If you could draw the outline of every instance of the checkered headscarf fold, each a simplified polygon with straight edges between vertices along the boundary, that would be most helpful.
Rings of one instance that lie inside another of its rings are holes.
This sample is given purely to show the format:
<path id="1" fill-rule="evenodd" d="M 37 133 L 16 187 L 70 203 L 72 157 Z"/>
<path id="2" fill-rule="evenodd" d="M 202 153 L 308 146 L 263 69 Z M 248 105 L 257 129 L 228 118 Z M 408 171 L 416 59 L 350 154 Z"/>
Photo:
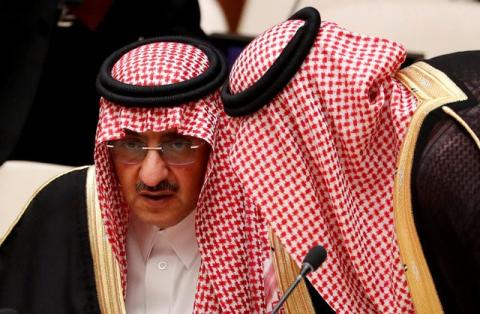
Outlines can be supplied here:
<path id="1" fill-rule="evenodd" d="M 126 254 L 126 239 L 128 223 L 128 208 L 123 199 L 106 144 L 107 141 L 119 139 L 125 137 L 124 128 L 140 133 L 150 131 L 160 132 L 174 127 L 178 133 L 201 138 L 213 146 L 217 121 L 221 111 L 219 88 L 226 75 L 226 68 L 223 60 L 217 51 L 206 44 L 195 40 L 178 37 L 167 37 L 146 40 L 132 44 L 114 53 L 103 65 L 97 83 L 97 87 L 101 95 L 99 120 L 97 129 L 95 151 L 96 178 L 98 197 L 106 232 L 114 254 L 120 266 L 123 289 L 125 295 L 127 265 Z"/>
<path id="2" fill-rule="evenodd" d="M 329 22 L 323 22 L 308 54 L 296 72 L 283 88 L 266 103 L 255 111 L 240 117 L 222 119 L 218 146 L 214 151 L 212 171 L 204 191 L 206 200 L 201 209 L 206 219 L 200 223 L 200 249 L 211 254 L 205 266 L 212 275 L 209 282 L 225 312 L 265 312 L 262 266 L 268 258 L 269 246 L 265 230 L 270 226 L 298 265 L 309 249 L 316 244 L 322 244 L 328 252 L 327 260 L 318 271 L 309 275 L 310 282 L 337 313 L 407 313 L 413 311 L 394 230 L 392 196 L 396 159 L 403 136 L 416 106 L 416 101 L 409 91 L 392 76 L 405 59 L 405 51 L 399 44 L 384 39 L 356 34 Z M 276 63 L 287 45 L 306 22 L 293 18 L 269 29 L 253 40 L 236 61 L 230 74 L 227 91 L 234 97 L 255 86 Z"/>

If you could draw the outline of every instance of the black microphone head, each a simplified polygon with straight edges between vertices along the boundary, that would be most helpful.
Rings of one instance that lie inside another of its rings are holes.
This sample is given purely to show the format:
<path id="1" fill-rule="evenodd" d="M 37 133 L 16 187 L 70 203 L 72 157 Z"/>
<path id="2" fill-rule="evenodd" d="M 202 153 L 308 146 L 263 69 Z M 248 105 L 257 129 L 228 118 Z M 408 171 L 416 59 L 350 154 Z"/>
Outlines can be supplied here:
<path id="1" fill-rule="evenodd" d="M 324 247 L 320 245 L 316 245 L 309 250 L 302 263 L 304 264 L 308 264 L 312 267 L 311 271 L 315 271 L 325 260 L 327 256 L 327 253 Z"/>

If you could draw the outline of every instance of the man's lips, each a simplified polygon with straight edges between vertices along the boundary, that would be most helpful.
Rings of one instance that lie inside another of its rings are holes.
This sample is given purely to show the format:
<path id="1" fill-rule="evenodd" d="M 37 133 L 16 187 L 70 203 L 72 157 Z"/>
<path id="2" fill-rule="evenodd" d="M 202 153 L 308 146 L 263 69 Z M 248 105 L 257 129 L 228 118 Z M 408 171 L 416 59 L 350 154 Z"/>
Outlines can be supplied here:
<path id="1" fill-rule="evenodd" d="M 138 194 L 146 199 L 155 200 L 153 201 L 165 200 L 175 195 L 173 194 L 175 193 L 167 192 L 158 193 L 152 192 L 142 192 Z"/>
<path id="2" fill-rule="evenodd" d="M 149 199 L 156 200 L 161 200 L 166 199 L 171 196 L 169 195 L 150 195 L 146 196 L 143 196 Z"/>

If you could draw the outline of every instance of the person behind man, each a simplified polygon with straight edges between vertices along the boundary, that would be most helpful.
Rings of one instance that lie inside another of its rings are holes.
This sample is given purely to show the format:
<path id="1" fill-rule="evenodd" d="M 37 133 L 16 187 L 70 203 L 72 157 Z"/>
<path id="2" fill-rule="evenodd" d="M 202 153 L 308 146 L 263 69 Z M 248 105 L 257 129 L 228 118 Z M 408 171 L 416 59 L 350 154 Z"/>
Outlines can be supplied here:
<path id="1" fill-rule="evenodd" d="M 441 59 L 433 63 L 421 62 L 399 71 L 407 53 L 401 45 L 385 39 L 352 33 L 331 22 L 322 22 L 316 9 L 306 8 L 255 38 L 236 60 L 222 94 L 225 112 L 232 117 L 221 121 L 218 145 L 212 157 L 213 168 L 203 194 L 209 202 L 201 203 L 199 211 L 209 211 L 210 223 L 203 228 L 222 235 L 221 239 L 210 237 L 201 241 L 200 248 L 216 247 L 217 256 L 207 262 L 219 270 L 216 282 L 232 290 L 229 302 L 231 311 L 241 306 L 248 312 L 268 312 L 293 281 L 303 258 L 310 248 L 320 243 L 328 253 L 326 261 L 287 301 L 285 308 L 288 313 L 414 313 L 438 313 L 444 307 L 452 312 L 478 312 L 478 290 L 468 291 L 472 287 L 478 287 L 479 260 L 457 259 L 464 269 L 458 278 L 459 267 L 451 262 L 440 264 L 442 272 L 432 272 L 436 284 L 443 282 L 444 289 L 438 298 L 416 234 L 412 214 L 411 186 L 408 182 L 411 171 L 403 160 L 397 170 L 397 159 L 412 161 L 416 134 L 427 114 L 438 117 L 440 108 L 446 104 L 455 109 L 478 104 L 478 71 L 471 66 L 478 63 L 480 53 L 472 54 L 472 62 L 465 66 L 465 80 L 472 84 L 469 88 L 459 88 L 460 84 L 444 74 Z M 443 225 L 424 224 L 424 228 L 438 230 L 429 234 L 430 241 L 444 229 L 450 232 L 449 250 L 454 242 L 459 247 L 478 247 L 478 237 L 464 237 L 465 243 L 456 240 L 456 235 L 443 227 L 451 220 L 444 219 L 445 205 L 441 212 L 426 206 L 425 216 L 431 215 Z M 473 182 L 480 182 L 480 161 L 475 142 L 467 135 L 457 130 L 474 153 Z M 429 266 L 437 266 L 448 255 L 449 249 L 439 255 L 427 256 Z M 421 179 L 440 185 L 448 178 L 444 175 Z M 465 214 L 459 225 L 460 231 L 471 216 Z M 466 55 L 450 62 L 461 66 Z M 476 89 L 477 97 L 467 97 Z M 443 242 L 438 242 L 435 250 L 442 247 Z M 433 199 L 423 198 L 426 205 Z M 426 190 L 423 184 L 416 190 Z"/>
<path id="2" fill-rule="evenodd" d="M 194 311 L 194 303 L 201 306 L 211 291 L 196 290 L 197 283 L 205 285 L 206 271 L 200 268 L 201 260 L 196 239 L 195 222 L 195 209 L 208 167 L 210 150 L 214 141 L 216 122 L 221 112 L 219 89 L 226 76 L 226 65 L 218 51 L 202 41 L 180 37 L 160 37 L 136 42 L 113 53 L 102 65 L 97 81 L 97 88 L 102 97 L 95 144 L 95 166 L 79 168 L 57 178 L 45 185 L 32 199 L 0 247 L 0 309 L 8 308 L 24 313 L 186 313 Z M 54 134 L 44 142 L 50 145 L 62 145 L 66 149 L 76 143 L 57 143 Z"/>

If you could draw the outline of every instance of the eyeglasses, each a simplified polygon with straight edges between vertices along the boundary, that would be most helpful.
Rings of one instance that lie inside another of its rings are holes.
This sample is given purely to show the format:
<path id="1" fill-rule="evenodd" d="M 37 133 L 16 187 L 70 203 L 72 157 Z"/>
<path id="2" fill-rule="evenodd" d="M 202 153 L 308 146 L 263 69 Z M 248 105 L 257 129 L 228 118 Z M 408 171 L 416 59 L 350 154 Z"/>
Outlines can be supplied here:
<path id="1" fill-rule="evenodd" d="M 172 165 L 185 165 L 194 163 L 198 155 L 196 150 L 206 143 L 199 140 L 197 141 L 193 141 L 187 138 L 176 138 L 161 142 L 158 146 L 152 147 L 148 147 L 147 144 L 137 139 L 126 139 L 111 141 L 107 143 L 107 147 L 111 150 L 113 158 L 125 164 L 137 164 L 143 161 L 149 150 L 154 150 L 159 151 L 165 163 Z"/>

